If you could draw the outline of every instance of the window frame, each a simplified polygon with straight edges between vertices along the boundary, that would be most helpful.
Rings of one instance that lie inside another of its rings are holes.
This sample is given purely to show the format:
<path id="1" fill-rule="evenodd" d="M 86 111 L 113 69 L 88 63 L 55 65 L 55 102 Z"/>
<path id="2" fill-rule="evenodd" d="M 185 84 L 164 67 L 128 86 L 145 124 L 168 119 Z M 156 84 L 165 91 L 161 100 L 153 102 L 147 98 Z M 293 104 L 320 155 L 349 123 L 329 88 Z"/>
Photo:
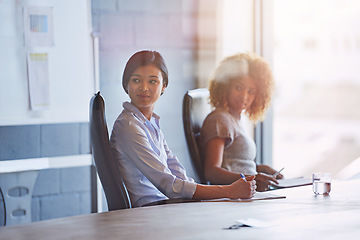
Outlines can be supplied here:
<path id="1" fill-rule="evenodd" d="M 253 24 L 254 32 L 254 47 L 253 51 L 257 54 L 261 56 L 269 63 L 271 68 L 273 64 L 273 20 L 272 16 L 273 12 L 272 10 L 273 4 L 273 0 L 254 0 L 253 4 L 254 16 Z M 267 111 L 264 121 L 257 123 L 254 129 L 254 138 L 257 148 L 257 152 L 255 160 L 257 164 L 265 164 L 271 166 L 273 162 L 273 144 L 272 140 L 273 136 L 273 109 L 271 106 Z"/>

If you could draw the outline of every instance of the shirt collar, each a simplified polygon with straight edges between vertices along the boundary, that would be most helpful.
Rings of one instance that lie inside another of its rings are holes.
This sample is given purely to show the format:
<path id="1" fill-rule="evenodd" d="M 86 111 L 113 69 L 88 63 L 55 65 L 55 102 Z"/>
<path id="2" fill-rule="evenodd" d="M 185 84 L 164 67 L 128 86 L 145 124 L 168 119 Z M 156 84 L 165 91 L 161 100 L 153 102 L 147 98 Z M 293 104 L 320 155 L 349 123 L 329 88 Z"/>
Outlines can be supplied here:
<path id="1" fill-rule="evenodd" d="M 130 112 L 140 120 L 144 123 L 148 121 L 149 121 L 140 111 L 139 109 L 134 106 L 134 105 L 129 102 L 124 102 L 123 105 L 124 109 L 129 112 Z M 156 123 L 158 124 L 159 120 L 160 120 L 160 116 L 154 113 L 152 114 L 152 118 L 154 118 Z"/>

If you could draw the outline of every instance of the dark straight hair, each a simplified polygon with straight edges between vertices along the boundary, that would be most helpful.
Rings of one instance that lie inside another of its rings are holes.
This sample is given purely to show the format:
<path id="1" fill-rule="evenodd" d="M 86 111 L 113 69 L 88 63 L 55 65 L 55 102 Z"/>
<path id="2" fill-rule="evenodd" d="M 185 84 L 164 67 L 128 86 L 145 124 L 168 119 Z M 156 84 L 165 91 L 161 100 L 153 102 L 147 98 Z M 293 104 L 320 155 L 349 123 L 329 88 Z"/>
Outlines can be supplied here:
<path id="1" fill-rule="evenodd" d="M 124 71 L 122 79 L 123 90 L 124 89 L 126 93 L 128 93 L 127 88 L 130 78 L 133 73 L 137 68 L 148 65 L 153 65 L 160 69 L 162 73 L 163 80 L 163 84 L 166 88 L 168 85 L 168 71 L 165 62 L 160 53 L 156 51 L 144 50 L 145 51 L 140 51 L 133 54 L 127 62 Z"/>

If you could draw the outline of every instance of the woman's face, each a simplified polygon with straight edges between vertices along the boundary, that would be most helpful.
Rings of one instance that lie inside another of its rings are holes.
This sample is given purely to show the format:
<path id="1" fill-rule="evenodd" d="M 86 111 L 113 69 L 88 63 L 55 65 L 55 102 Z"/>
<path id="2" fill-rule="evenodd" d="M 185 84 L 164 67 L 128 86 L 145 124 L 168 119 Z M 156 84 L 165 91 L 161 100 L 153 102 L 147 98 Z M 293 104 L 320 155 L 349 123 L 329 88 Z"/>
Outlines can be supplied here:
<path id="1" fill-rule="evenodd" d="M 137 107 L 143 114 L 143 111 L 153 111 L 156 102 L 159 98 L 161 94 L 165 89 L 165 87 L 163 84 L 163 80 L 162 73 L 160 69 L 153 65 L 145 65 L 147 66 L 142 66 L 136 69 L 132 74 L 129 81 L 128 86 L 128 94 L 131 100 L 131 103 Z"/>
<path id="2" fill-rule="evenodd" d="M 254 100 L 256 95 L 257 89 L 256 85 L 253 79 L 249 76 L 244 76 L 237 79 L 234 79 L 231 84 L 228 96 L 228 106 L 231 110 L 240 114 L 244 109 L 248 109 L 250 107 Z"/>

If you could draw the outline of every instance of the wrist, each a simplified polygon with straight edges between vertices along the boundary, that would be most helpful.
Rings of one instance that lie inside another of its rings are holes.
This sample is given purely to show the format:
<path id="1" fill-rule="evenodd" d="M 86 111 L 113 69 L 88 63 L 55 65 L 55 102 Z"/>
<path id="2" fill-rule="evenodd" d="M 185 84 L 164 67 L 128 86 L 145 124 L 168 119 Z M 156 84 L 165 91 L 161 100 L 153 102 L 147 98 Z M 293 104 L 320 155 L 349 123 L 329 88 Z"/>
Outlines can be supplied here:
<path id="1" fill-rule="evenodd" d="M 226 186 L 222 186 L 224 190 L 225 198 L 229 198 L 231 199 L 233 198 L 232 193 L 233 193 L 231 185 L 224 185 Z"/>
<path id="2" fill-rule="evenodd" d="M 260 164 L 256 166 L 256 168 L 257 172 L 261 172 L 265 171 L 266 165 L 262 164 Z"/>

